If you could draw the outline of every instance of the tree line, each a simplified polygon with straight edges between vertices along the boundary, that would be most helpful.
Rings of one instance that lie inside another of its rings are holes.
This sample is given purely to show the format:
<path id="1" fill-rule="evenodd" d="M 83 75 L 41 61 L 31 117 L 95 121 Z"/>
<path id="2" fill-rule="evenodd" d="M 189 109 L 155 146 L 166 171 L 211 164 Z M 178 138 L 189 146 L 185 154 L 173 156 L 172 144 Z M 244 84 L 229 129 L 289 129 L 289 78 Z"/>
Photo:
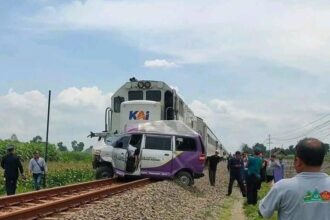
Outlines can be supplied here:
<path id="1" fill-rule="evenodd" d="M 249 154 L 253 154 L 254 151 L 257 150 L 265 155 L 269 155 L 269 151 L 265 145 L 261 143 L 257 143 L 250 147 L 245 143 L 243 143 L 240 148 L 242 152 Z M 270 153 L 272 154 L 280 152 L 286 155 L 294 155 L 295 153 L 295 148 L 294 144 L 289 146 L 285 148 L 279 147 L 274 147 L 272 148 Z M 326 148 L 326 152 L 329 153 L 330 149 L 330 145 L 327 143 L 325 143 Z"/>
<path id="2" fill-rule="evenodd" d="M 85 144 L 83 142 L 79 142 L 75 140 L 74 139 L 71 143 L 72 151 L 78 152 L 82 152 L 84 150 Z M 56 145 L 59 151 L 68 151 L 68 147 L 64 145 L 62 141 L 60 143 L 59 141 Z M 43 141 L 41 136 L 39 135 L 36 136 L 31 139 L 33 140 L 30 140 L 30 143 L 42 143 Z M 18 141 L 17 135 L 13 134 L 10 139 L 12 141 Z M 93 147 L 91 146 L 84 151 L 90 151 Z"/>

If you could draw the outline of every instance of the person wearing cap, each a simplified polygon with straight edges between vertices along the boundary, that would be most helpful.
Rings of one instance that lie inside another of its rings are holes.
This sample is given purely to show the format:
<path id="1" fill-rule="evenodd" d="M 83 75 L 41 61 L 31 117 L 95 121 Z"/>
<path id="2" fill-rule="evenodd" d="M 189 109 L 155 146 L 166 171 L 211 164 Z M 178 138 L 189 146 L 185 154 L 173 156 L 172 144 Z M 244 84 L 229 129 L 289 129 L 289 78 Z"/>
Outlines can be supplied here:
<path id="1" fill-rule="evenodd" d="M 240 151 L 237 151 L 234 157 L 230 159 L 229 164 L 230 179 L 228 187 L 228 191 L 227 196 L 230 196 L 232 192 L 233 184 L 235 180 L 237 181 L 241 191 L 243 197 L 247 196 L 246 195 L 245 189 L 242 178 L 242 169 L 244 169 L 244 163 L 241 157 L 241 155 Z"/>
<path id="2" fill-rule="evenodd" d="M 210 184 L 211 186 L 215 186 L 215 182 L 216 176 L 217 165 L 220 161 L 219 151 L 217 150 L 216 150 L 214 155 L 210 156 L 208 160 L 209 165 L 208 170 L 209 168 L 209 178 Z"/>
<path id="3" fill-rule="evenodd" d="M 7 195 L 14 195 L 16 192 L 17 182 L 19 175 L 19 171 L 21 174 L 23 179 L 25 179 L 25 177 L 23 173 L 23 167 L 19 158 L 15 153 L 15 149 L 13 145 L 9 145 L 7 148 L 7 155 L 4 156 L 1 161 L 1 167 L 4 169 L 5 185 Z"/>

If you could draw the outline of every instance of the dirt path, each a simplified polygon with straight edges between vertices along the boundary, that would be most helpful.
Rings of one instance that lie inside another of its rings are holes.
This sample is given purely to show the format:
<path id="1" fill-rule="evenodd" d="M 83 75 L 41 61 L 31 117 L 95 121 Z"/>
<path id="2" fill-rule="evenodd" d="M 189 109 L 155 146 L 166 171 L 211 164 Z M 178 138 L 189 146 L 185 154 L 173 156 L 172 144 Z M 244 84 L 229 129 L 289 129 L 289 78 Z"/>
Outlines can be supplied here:
<path id="1" fill-rule="evenodd" d="M 246 218 L 244 212 L 243 205 L 244 199 L 241 195 L 238 188 L 234 189 L 233 188 L 233 193 L 232 195 L 234 199 L 234 203 L 232 207 L 231 214 L 231 220 L 246 220 Z"/>

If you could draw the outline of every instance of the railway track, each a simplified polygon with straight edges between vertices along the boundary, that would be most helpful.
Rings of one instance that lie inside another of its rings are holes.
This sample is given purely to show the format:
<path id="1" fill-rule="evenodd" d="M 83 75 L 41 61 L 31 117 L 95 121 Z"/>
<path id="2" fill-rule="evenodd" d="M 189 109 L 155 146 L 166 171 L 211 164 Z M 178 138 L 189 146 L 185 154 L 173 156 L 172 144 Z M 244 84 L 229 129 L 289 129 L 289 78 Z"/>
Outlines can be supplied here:
<path id="1" fill-rule="evenodd" d="M 14 196 L 0 197 L 0 220 L 4 219 L 8 220 L 27 219 L 36 219 L 45 217 L 57 213 L 65 211 L 71 208 L 77 207 L 84 204 L 104 198 L 110 195 L 121 193 L 130 189 L 143 186 L 152 182 L 148 179 L 144 179 L 127 182 L 121 182 L 115 179 L 106 179 L 104 180 L 100 180 L 66 186 L 19 194 Z"/>

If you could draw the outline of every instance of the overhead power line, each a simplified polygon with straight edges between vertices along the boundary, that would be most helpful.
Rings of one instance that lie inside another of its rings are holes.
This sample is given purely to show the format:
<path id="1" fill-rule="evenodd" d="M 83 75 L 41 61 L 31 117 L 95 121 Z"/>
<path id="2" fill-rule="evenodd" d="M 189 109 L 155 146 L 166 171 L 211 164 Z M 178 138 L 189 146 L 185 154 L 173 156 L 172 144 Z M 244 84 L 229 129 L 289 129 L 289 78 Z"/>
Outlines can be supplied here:
<path id="1" fill-rule="evenodd" d="M 327 128 L 330 127 L 330 120 L 328 120 L 324 122 L 309 129 L 308 130 L 294 136 L 288 136 L 285 138 L 283 138 L 273 137 L 274 140 L 282 141 L 286 141 L 295 140 L 300 138 L 305 137 L 316 131 L 318 131 L 323 128 Z"/>
<path id="2" fill-rule="evenodd" d="M 300 127 L 290 130 L 286 131 L 287 132 L 282 132 L 276 135 L 276 133 L 273 137 L 280 139 L 284 139 L 296 133 L 298 133 L 302 130 L 315 123 L 321 121 L 321 120 L 326 118 L 326 117 L 330 116 L 330 113 L 327 113 L 323 115 L 315 120 L 312 121 L 305 124 Z"/>

